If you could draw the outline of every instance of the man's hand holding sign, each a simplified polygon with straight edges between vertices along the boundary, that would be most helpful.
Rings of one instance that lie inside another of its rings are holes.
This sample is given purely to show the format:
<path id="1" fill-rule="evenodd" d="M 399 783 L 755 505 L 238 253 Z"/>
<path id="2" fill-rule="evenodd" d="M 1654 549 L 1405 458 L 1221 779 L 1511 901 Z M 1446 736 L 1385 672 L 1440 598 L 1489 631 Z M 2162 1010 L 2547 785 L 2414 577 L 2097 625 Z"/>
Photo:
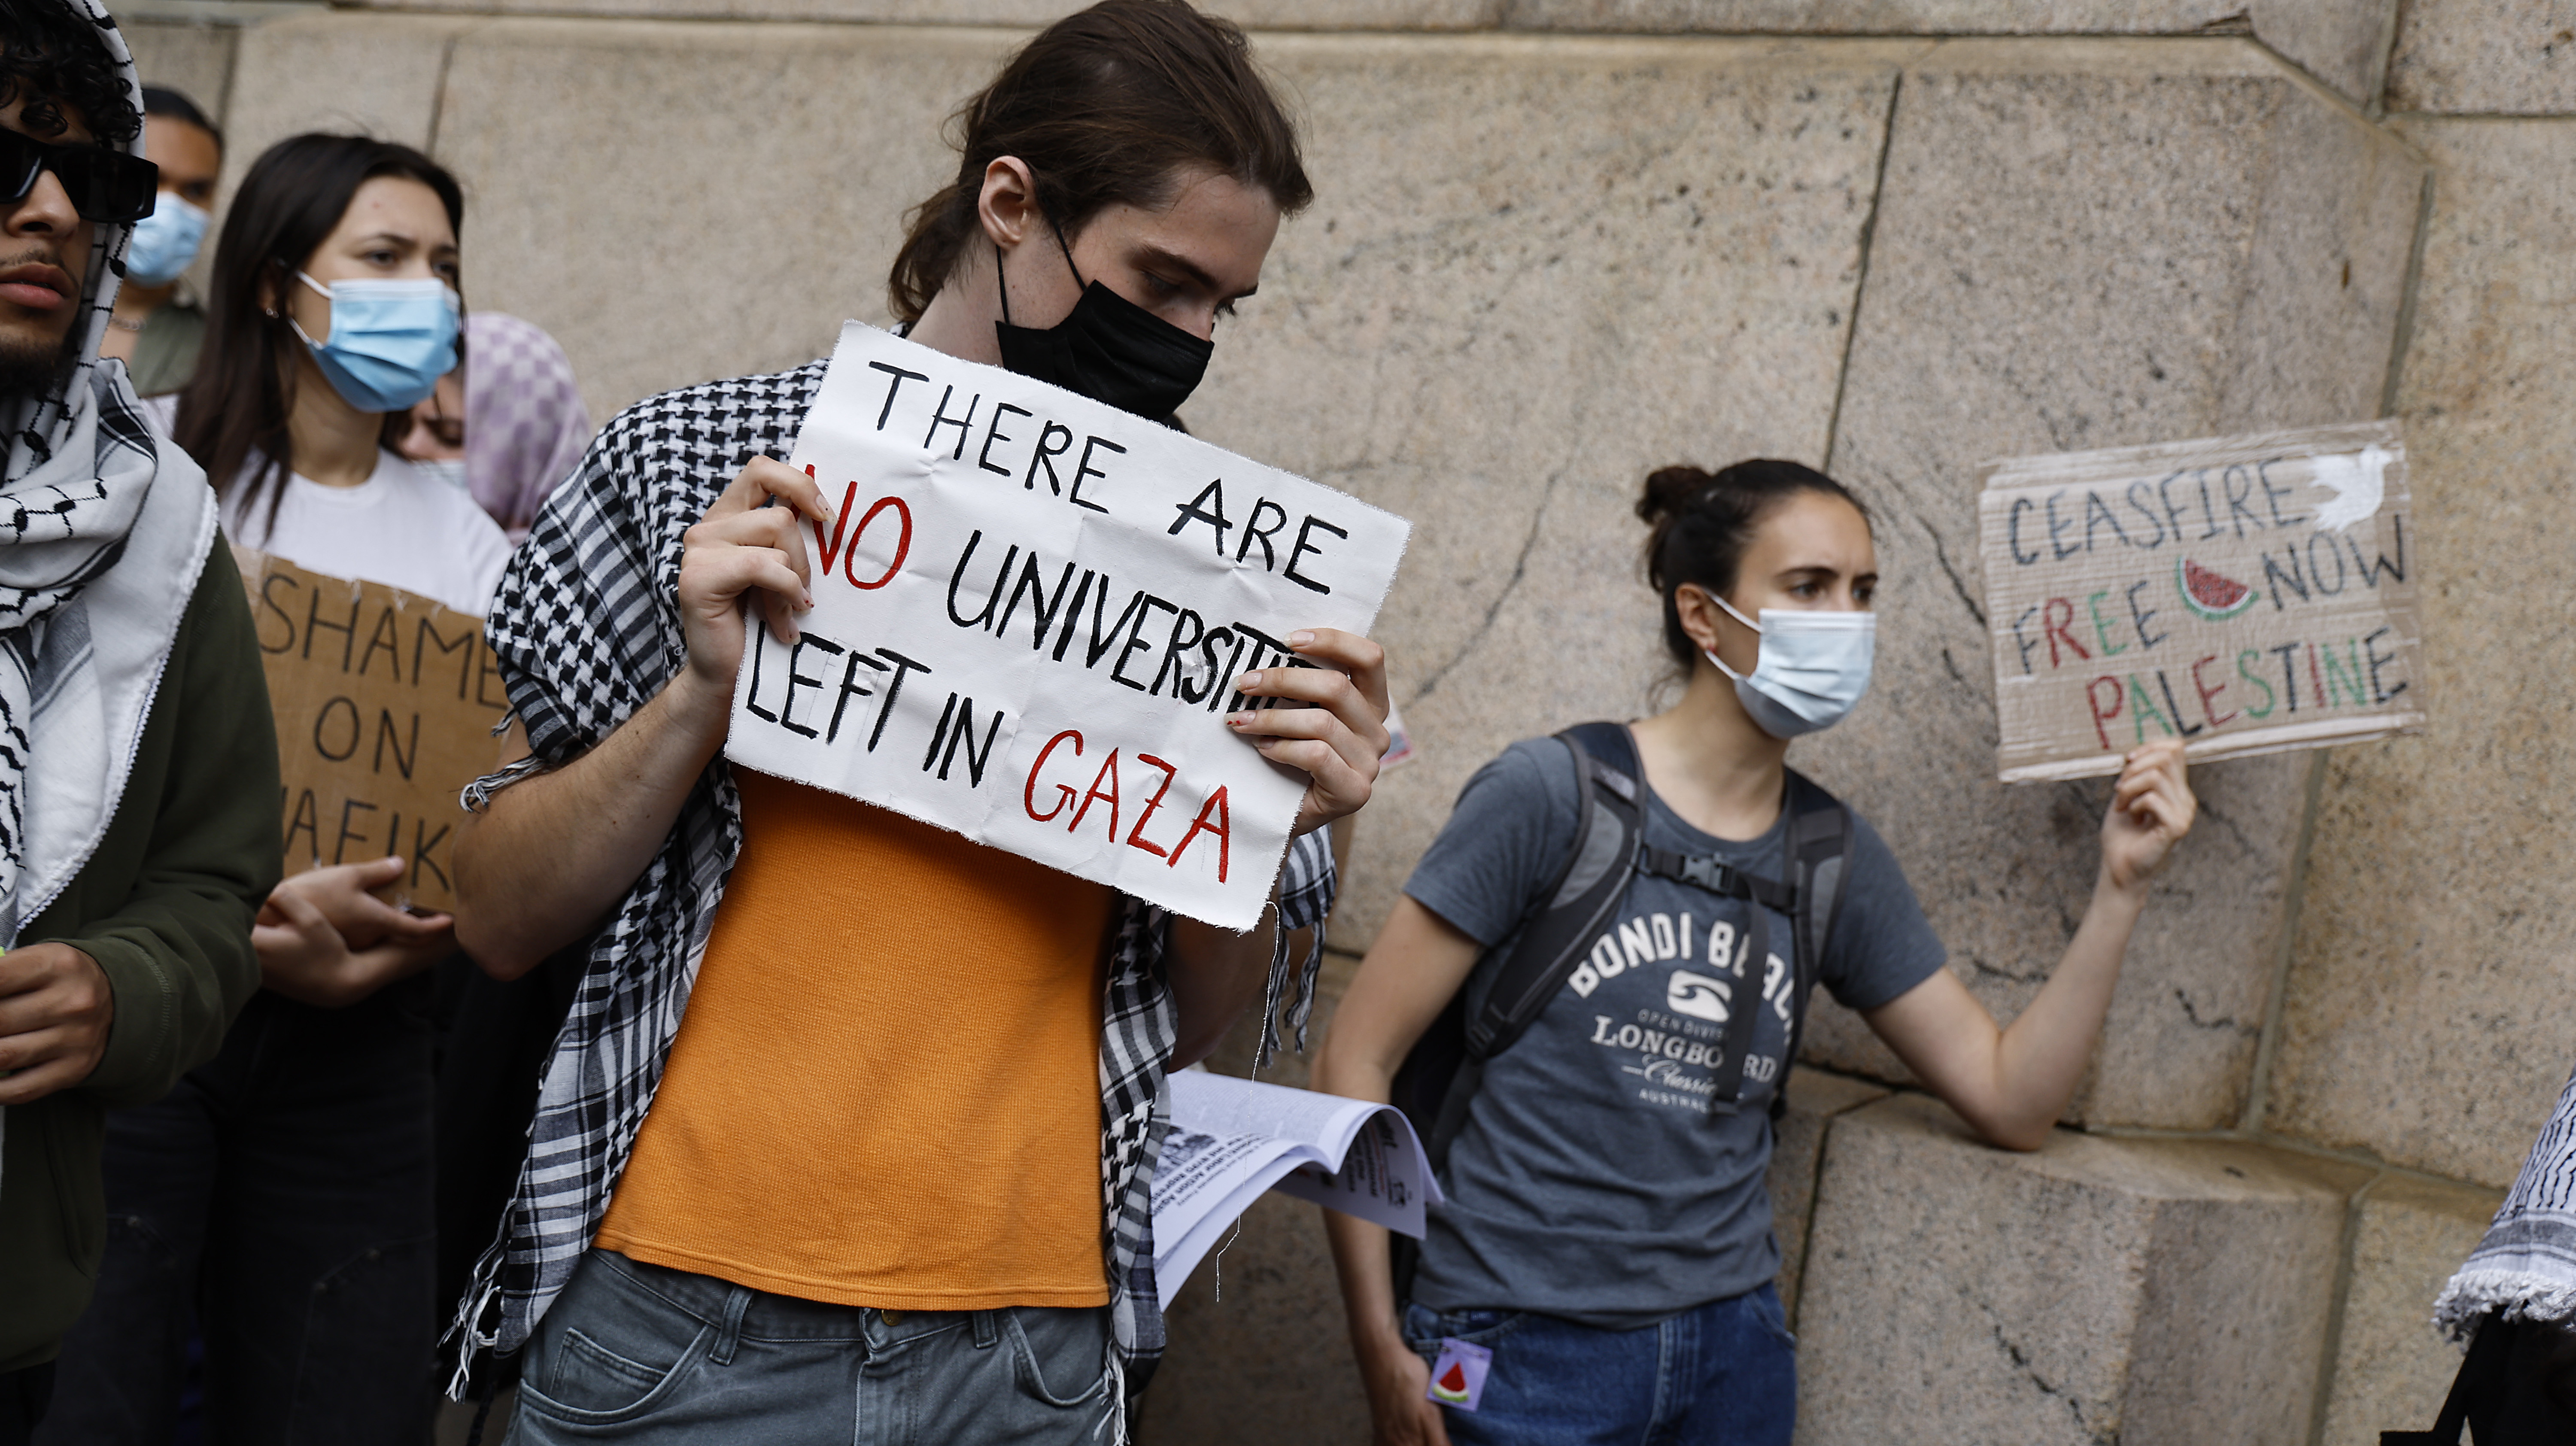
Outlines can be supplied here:
<path id="1" fill-rule="evenodd" d="M 773 459 L 761 458 L 747 467 L 727 494 L 686 537 L 680 596 L 690 627 L 690 688 L 703 690 L 704 706 L 732 708 L 733 678 L 716 676 L 720 659 L 731 658 L 738 673 L 748 626 L 741 599 L 755 595 L 773 636 L 792 648 L 802 639 L 796 616 L 814 607 L 808 542 L 840 524 L 814 479 Z M 1283 640 L 1296 656 L 1324 665 L 1319 668 L 1256 669 L 1236 679 L 1235 693 L 1302 705 L 1228 713 L 1225 723 L 1272 760 L 1310 775 L 1291 835 L 1304 833 L 1356 812 L 1366 802 L 1388 739 L 1384 721 L 1388 707 L 1383 650 L 1364 636 L 1326 628 L 1290 630 Z"/>
<path id="2" fill-rule="evenodd" d="M 1365 801 L 1386 741 L 1382 652 L 1364 637 L 1403 549 L 1406 524 L 1355 500 L 1070 393 L 851 324 L 789 465 L 757 460 L 688 538 L 680 592 L 691 635 L 692 692 L 710 693 L 728 653 L 736 658 L 728 758 L 865 799 L 1239 932 L 1257 925 L 1287 838 L 1352 812 Z M 754 635 L 728 601 L 754 591 L 769 626 Z"/>

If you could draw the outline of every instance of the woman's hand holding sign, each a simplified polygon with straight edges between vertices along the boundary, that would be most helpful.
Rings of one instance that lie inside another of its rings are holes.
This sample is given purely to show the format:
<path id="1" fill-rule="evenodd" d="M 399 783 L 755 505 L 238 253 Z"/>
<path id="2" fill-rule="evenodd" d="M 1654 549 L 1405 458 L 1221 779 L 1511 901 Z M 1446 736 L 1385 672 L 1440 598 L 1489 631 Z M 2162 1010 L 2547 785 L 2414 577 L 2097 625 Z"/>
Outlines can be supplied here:
<path id="1" fill-rule="evenodd" d="M 2169 738 L 2132 751 L 2127 758 L 2101 829 L 2103 883 L 2115 889 L 2141 893 L 2174 844 L 2189 832 L 2197 813 L 2197 800 L 2187 784 L 2183 741 Z"/>
<path id="2" fill-rule="evenodd" d="M 1301 655 L 1327 665 L 1319 668 L 1276 667 L 1251 671 L 1237 680 L 1235 689 L 1246 696 L 1276 698 L 1308 706 L 1276 707 L 1230 714 L 1226 724 L 1273 762 L 1304 770 L 1311 778 L 1291 833 L 1303 834 L 1355 813 L 1368 802 L 1390 737 L 1383 723 L 1389 708 L 1383 648 L 1365 638 L 1329 628 L 1291 633 L 1285 641 Z"/>
<path id="3" fill-rule="evenodd" d="M 748 634 L 742 599 L 753 597 L 776 638 L 791 645 L 799 635 L 795 615 L 812 608 L 811 571 L 801 520 L 809 518 L 823 527 L 831 524 L 831 513 L 814 479 L 772 458 L 760 457 L 748 464 L 699 521 L 685 532 L 677 599 L 687 641 L 688 667 L 684 675 L 696 697 L 694 714 L 707 720 L 713 737 L 721 740 L 732 708 L 736 680 Z"/>
<path id="4" fill-rule="evenodd" d="M 2090 905 L 2056 970 L 2009 1027 L 2001 1027 L 1947 969 L 1864 1017 L 1906 1065 L 1989 1141 L 2013 1149 L 2035 1149 L 2045 1142 L 2082 1076 L 2117 981 L 2126 942 L 2148 899 L 2152 875 L 2192 826 L 2198 807 L 2188 784 L 2182 742 L 2171 738 L 2128 752 L 2102 827 L 2102 861 Z"/>

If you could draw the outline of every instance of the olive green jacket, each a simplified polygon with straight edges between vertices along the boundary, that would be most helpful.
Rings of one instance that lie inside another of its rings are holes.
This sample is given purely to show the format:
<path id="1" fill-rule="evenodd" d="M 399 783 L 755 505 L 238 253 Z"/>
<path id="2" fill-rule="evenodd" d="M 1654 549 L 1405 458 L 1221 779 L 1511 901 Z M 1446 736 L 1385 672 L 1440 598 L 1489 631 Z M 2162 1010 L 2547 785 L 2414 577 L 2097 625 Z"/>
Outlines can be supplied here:
<path id="1" fill-rule="evenodd" d="M 152 311 L 144 322 L 127 369 L 137 396 L 150 397 L 176 392 L 186 386 L 193 376 L 209 324 L 205 312 L 194 301 L 175 298 Z"/>
<path id="2" fill-rule="evenodd" d="M 105 1241 L 101 1156 L 107 1108 L 157 1100 L 189 1069 L 216 1054 L 229 1023 L 260 983 L 249 931 L 258 906 L 281 874 L 278 755 L 260 655 L 239 572 L 220 538 L 210 550 L 173 643 L 122 797 L 94 856 L 57 899 L 21 932 L 19 944 L 66 941 L 98 961 L 116 998 L 110 1037 L 97 1069 L 81 1085 L 5 1111 L 0 1139 L 0 1374 L 49 1361 L 89 1298 Z"/>

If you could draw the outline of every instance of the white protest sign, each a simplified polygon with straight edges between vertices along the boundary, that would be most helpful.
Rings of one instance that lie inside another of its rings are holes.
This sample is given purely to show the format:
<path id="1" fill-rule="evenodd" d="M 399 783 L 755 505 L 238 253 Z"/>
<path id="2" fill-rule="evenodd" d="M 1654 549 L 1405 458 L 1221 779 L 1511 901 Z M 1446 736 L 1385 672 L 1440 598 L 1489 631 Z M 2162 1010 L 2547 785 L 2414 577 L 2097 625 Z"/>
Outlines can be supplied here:
<path id="1" fill-rule="evenodd" d="M 726 755 L 732 762 L 862 799 L 1225 928 L 1251 929 L 1273 885 L 1307 776 L 1266 761 L 1222 719 L 1259 702 L 1232 693 L 1232 680 L 1255 667 L 1299 666 L 1284 644 L 1291 631 L 1322 626 L 1364 635 L 1371 627 L 1410 534 L 1407 522 L 1343 494 L 1047 384 L 941 353 L 853 321 L 846 325 L 789 463 L 814 475 L 836 520 L 806 527 L 814 603 L 792 648 L 755 625 L 739 677 Z"/>

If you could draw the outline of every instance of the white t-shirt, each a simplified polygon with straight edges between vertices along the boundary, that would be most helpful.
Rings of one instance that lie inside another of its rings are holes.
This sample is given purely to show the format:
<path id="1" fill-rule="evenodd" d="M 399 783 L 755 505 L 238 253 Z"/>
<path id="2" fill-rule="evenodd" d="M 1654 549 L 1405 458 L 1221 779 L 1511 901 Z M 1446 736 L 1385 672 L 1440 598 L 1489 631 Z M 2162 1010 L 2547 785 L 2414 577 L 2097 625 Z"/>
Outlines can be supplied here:
<path id="1" fill-rule="evenodd" d="M 232 489 L 222 510 L 221 522 L 230 540 L 283 558 L 313 572 L 388 585 L 436 599 L 454 610 L 484 617 L 512 551 L 504 532 L 467 493 L 423 472 L 391 451 L 379 450 L 376 470 L 365 483 L 352 487 L 331 486 L 290 474 L 271 528 L 269 498 L 243 486 Z"/>

